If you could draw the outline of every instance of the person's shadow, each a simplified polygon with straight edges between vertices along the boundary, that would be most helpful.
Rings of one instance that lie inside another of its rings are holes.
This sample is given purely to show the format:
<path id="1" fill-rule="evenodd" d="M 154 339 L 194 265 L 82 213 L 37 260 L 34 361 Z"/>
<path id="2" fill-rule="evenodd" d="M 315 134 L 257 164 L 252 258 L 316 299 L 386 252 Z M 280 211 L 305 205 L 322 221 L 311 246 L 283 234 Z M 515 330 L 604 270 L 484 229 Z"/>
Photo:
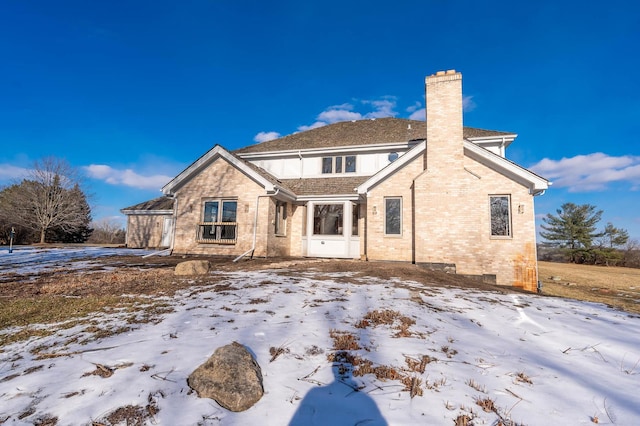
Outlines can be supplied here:
<path id="1" fill-rule="evenodd" d="M 360 391 L 357 384 L 352 378 L 352 366 L 347 360 L 345 354 L 338 352 L 332 367 L 335 380 L 330 384 L 310 390 L 304 398 L 288 426 L 323 426 L 327 425 L 336 426 L 384 426 L 388 425 L 372 398 Z"/>

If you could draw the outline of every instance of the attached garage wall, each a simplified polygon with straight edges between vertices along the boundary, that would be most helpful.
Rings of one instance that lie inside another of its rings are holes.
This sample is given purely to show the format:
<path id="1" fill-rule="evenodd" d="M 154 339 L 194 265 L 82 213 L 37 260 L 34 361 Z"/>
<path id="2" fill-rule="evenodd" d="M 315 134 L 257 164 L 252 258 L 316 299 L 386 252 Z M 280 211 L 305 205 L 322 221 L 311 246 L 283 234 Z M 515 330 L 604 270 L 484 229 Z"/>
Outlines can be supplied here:
<path id="1" fill-rule="evenodd" d="M 161 244 L 164 221 L 165 218 L 171 218 L 171 215 L 134 214 L 127 214 L 127 247 L 132 248 L 159 248 Z"/>

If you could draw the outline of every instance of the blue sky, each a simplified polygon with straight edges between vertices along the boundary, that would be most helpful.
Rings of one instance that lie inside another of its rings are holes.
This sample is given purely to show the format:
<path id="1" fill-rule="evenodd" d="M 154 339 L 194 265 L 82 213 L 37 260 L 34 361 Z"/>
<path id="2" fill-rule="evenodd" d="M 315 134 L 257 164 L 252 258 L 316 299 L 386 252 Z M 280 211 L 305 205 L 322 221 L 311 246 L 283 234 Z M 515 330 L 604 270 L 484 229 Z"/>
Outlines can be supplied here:
<path id="1" fill-rule="evenodd" d="M 0 186 L 20 177 L 38 159 L 47 156 L 61 157 L 85 173 L 87 191 L 93 194 L 93 218 L 116 218 L 125 222 L 118 209 L 159 196 L 161 186 L 217 143 L 232 150 L 268 137 L 346 119 L 388 116 L 404 118 L 424 116 L 424 77 L 439 70 L 454 69 L 463 72 L 464 125 L 518 133 L 506 157 L 550 179 L 555 184 L 535 202 L 538 216 L 554 212 L 564 202 L 593 204 L 604 211 L 602 227 L 608 220 L 640 240 L 640 82 L 637 75 L 640 63 L 640 6 L 637 2 L 543 1 L 338 1 L 131 1 L 3 0 L 0 13 Z"/>

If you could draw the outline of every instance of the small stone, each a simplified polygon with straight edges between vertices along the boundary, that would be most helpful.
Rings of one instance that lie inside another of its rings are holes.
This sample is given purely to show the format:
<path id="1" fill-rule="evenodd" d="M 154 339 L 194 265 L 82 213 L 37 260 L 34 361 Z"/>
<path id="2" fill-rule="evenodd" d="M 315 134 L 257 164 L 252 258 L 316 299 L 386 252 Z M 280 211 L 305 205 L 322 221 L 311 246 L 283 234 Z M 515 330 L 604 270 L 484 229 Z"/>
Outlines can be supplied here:
<path id="1" fill-rule="evenodd" d="M 199 397 L 209 398 L 213 399 L 222 407 L 235 412 L 245 411 L 259 401 L 264 393 L 261 368 L 246 347 L 234 341 L 233 343 L 216 349 L 213 355 L 190 375 L 187 381 L 189 386 L 196 391 Z"/>
<path id="2" fill-rule="evenodd" d="M 191 260 L 177 264 L 174 271 L 174 275 L 182 275 L 180 276 L 189 275 L 204 275 L 208 273 L 210 268 L 210 263 L 206 260 Z"/>

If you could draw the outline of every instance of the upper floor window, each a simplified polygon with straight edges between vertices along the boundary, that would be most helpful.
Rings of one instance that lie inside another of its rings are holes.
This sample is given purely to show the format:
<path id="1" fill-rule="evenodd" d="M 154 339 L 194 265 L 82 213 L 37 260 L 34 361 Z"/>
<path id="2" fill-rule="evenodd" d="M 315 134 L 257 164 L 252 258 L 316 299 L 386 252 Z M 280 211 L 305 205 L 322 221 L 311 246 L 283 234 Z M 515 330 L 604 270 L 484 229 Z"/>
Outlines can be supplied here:
<path id="1" fill-rule="evenodd" d="M 348 156 L 324 157 L 322 159 L 322 174 L 343 173 L 356 173 L 356 155 Z"/>
<path id="2" fill-rule="evenodd" d="M 510 199 L 509 195 L 498 195 L 496 196 L 490 196 L 490 209 L 491 231 L 491 237 L 511 237 Z"/>

